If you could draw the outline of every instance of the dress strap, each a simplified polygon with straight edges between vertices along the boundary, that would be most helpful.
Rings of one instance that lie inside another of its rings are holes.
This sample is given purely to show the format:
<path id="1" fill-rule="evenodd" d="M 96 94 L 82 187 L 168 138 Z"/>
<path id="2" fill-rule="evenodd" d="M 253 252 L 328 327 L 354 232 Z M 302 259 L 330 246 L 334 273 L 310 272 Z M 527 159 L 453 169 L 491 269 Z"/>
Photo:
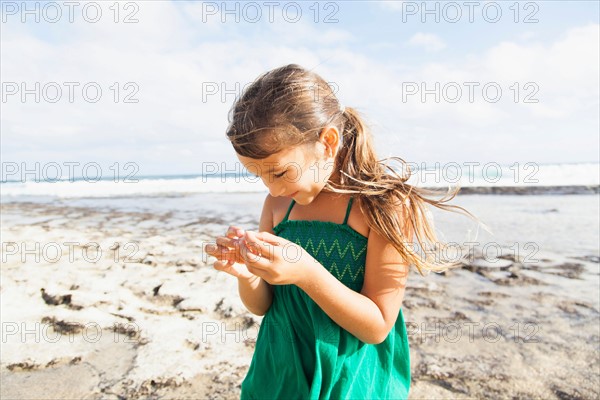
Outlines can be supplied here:
<path id="1" fill-rule="evenodd" d="M 351 209 L 353 201 L 353 197 L 350 197 L 348 204 L 346 213 L 345 218 L 343 224 L 344 225 L 348 224 L 347 223 L 348 218 L 350 214 Z"/>
<path id="2" fill-rule="evenodd" d="M 295 203 L 295 201 L 293 198 L 292 200 L 285 216 L 283 220 L 281 221 L 287 221 L 291 211 Z"/>

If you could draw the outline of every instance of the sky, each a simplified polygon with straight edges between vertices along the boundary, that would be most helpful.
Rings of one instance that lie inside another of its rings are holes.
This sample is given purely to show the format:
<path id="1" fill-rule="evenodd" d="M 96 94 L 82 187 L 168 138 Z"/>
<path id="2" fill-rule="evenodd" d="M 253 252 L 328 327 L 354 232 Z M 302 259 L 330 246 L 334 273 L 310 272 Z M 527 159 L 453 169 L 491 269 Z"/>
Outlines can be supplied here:
<path id="1" fill-rule="evenodd" d="M 1 162 L 29 168 L 36 163 L 66 165 L 96 163 L 106 169 L 135 164 L 137 176 L 203 173 L 207 165 L 233 169 L 237 158 L 225 136 L 229 110 L 243 87 L 268 70 L 293 62 L 315 71 L 331 84 L 342 103 L 361 112 L 370 126 L 380 158 L 396 156 L 417 164 L 495 162 L 505 165 L 517 163 L 574 163 L 599 161 L 599 47 L 599 3 L 595 1 L 491 1 L 423 2 L 401 1 L 287 2 L 95 1 L 22 2 L 2 0 L 1 4 L 0 69 L 2 86 L 0 120 Z"/>

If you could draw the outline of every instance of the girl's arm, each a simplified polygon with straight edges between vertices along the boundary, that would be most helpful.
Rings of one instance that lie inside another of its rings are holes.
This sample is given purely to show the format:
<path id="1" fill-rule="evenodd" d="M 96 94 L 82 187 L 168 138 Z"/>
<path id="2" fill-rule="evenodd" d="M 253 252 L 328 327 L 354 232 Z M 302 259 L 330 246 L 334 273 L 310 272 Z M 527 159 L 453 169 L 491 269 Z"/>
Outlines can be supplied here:
<path id="1" fill-rule="evenodd" d="M 251 278 L 238 278 L 238 289 L 240 297 L 243 303 L 251 313 L 260 316 L 264 315 L 272 305 L 273 293 L 271 285 L 261 278 L 256 275 Z M 259 231 L 273 232 L 272 197 L 268 194 L 264 203 L 259 225 Z"/>
<path id="2" fill-rule="evenodd" d="M 265 281 L 261 278 L 256 276 L 253 278 L 248 279 L 244 278 L 238 278 L 238 289 L 240 297 L 243 303 L 250 312 L 256 315 L 261 316 L 267 312 L 272 302 L 272 287 Z"/>
<path id="3" fill-rule="evenodd" d="M 263 232 L 256 234 L 249 231 L 245 232 L 246 242 L 263 256 L 256 258 L 247 256 L 252 251 L 245 245 L 242 255 L 250 272 L 271 284 L 295 284 L 307 293 L 323 310 L 331 319 L 365 343 L 377 344 L 384 341 L 397 319 L 404 295 L 409 267 L 394 247 L 371 228 L 368 239 L 364 284 L 360 293 L 354 291 L 343 284 L 309 254 L 299 246 L 282 238 Z M 297 246 L 302 255 L 291 262 L 283 250 L 289 245 Z"/>
<path id="4" fill-rule="evenodd" d="M 409 268 L 397 251 L 390 243 L 371 229 L 368 238 L 367 254 L 364 283 L 363 288 L 360 293 L 353 291 L 338 280 L 318 262 L 303 267 L 310 268 L 311 273 L 297 283 L 323 310 L 332 320 L 362 341 L 366 343 L 376 344 L 384 341 L 391 330 L 397 319 L 404 295 Z"/>

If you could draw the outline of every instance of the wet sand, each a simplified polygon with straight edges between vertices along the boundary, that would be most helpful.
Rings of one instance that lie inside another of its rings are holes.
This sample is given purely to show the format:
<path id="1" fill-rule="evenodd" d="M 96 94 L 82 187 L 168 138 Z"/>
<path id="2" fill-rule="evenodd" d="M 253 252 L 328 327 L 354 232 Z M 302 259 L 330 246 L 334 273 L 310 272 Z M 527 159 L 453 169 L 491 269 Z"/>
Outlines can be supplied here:
<path id="1" fill-rule="evenodd" d="M 240 386 L 248 368 L 261 319 L 245 310 L 237 294 L 236 279 L 214 270 L 202 253 L 203 244 L 210 241 L 235 219 L 245 226 L 257 226 L 254 209 L 241 219 L 239 214 L 199 214 L 190 219 L 168 210 L 148 211 L 20 202 L 2 204 L 2 259 L 0 288 L 2 329 L 1 399 L 109 399 L 142 398 L 239 399 Z M 600 307 L 597 293 L 600 287 L 598 248 L 563 252 L 543 247 L 534 260 L 514 251 L 506 244 L 493 260 L 475 250 L 459 269 L 423 277 L 412 271 L 403 306 L 411 346 L 412 399 L 493 398 L 595 399 L 600 395 Z M 545 220 L 556 213 L 539 213 Z"/>

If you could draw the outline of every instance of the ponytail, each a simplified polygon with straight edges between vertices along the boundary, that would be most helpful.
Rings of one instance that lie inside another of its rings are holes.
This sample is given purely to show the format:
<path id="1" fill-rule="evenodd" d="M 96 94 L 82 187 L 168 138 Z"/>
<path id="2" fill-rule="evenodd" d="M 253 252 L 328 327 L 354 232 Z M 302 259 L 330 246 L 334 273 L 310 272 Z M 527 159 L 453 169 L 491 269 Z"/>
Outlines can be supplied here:
<path id="1" fill-rule="evenodd" d="M 328 189 L 338 193 L 353 193 L 358 195 L 356 200 L 367 220 L 368 226 L 391 243 L 408 264 L 414 265 L 422 276 L 426 270 L 440 272 L 459 264 L 447 262 L 431 253 L 430 249 L 439 250 L 446 246 L 438 242 L 432 221 L 429 217 L 428 204 L 449 211 L 460 212 L 475 218 L 466 210 L 460 206 L 445 204 L 456 196 L 460 188 L 448 191 L 438 200 L 431 199 L 430 196 L 441 195 L 438 191 L 416 187 L 406 183 L 411 176 L 403 159 L 395 157 L 383 160 L 377 160 L 370 132 L 357 111 L 347 106 L 344 112 L 345 123 L 342 131 L 344 145 L 337 157 L 336 168 L 340 173 L 339 183 L 328 182 Z M 390 161 L 400 162 L 401 168 L 400 172 L 391 166 Z M 414 248 L 413 236 L 421 250 L 422 255 Z"/>

